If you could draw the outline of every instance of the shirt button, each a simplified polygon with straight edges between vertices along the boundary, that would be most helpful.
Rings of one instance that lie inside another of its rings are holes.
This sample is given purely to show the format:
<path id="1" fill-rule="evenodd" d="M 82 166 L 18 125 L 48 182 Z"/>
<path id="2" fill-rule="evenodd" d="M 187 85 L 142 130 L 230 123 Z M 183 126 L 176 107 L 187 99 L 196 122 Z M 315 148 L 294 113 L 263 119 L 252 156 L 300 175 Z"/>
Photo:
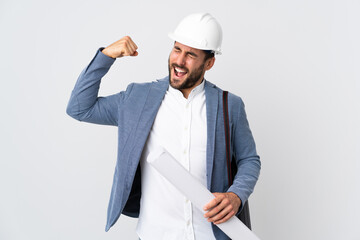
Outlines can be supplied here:
<path id="1" fill-rule="evenodd" d="M 190 224 L 190 220 L 187 221 L 187 226 L 191 225 Z"/>

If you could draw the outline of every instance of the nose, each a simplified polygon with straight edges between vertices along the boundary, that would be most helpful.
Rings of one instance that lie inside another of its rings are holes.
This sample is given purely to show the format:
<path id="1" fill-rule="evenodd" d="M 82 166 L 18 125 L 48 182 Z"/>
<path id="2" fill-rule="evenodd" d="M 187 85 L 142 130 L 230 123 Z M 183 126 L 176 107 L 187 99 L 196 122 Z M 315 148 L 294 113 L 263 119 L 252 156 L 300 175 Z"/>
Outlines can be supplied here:
<path id="1" fill-rule="evenodd" d="M 180 55 L 179 53 L 176 59 L 176 64 L 182 67 L 185 65 L 186 61 L 186 55 L 184 53 L 180 53 Z"/>

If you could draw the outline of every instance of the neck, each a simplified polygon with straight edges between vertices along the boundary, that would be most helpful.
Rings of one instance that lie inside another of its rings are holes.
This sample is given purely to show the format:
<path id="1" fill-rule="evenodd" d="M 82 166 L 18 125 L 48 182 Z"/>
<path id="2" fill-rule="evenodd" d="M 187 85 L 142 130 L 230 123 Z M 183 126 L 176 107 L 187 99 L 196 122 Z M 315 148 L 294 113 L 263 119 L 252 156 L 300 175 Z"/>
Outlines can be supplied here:
<path id="1" fill-rule="evenodd" d="M 200 85 L 204 79 L 205 78 L 201 78 L 201 80 L 197 81 L 192 87 L 184 89 L 180 89 L 180 90 L 182 93 L 184 97 L 184 98 L 188 99 L 188 97 L 193 89 Z"/>
<path id="2" fill-rule="evenodd" d="M 192 89 L 183 89 L 179 90 L 181 91 L 185 99 L 186 98 L 187 99 Z"/>

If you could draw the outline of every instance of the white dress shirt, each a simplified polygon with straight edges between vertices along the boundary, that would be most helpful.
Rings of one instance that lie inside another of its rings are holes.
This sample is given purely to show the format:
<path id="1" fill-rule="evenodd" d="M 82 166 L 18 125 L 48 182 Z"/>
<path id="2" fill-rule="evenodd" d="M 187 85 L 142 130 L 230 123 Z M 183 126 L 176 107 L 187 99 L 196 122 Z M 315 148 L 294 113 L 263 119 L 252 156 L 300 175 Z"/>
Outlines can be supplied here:
<path id="1" fill-rule="evenodd" d="M 206 108 L 204 85 L 204 80 L 201 84 L 192 90 L 187 99 L 183 96 L 182 92 L 169 86 L 156 117 L 143 152 L 141 160 L 141 179 L 142 192 L 140 204 L 140 214 L 136 232 L 142 240 L 210 240 L 215 239 L 211 225 L 203 216 L 203 212 L 192 206 L 191 202 L 187 199 L 170 183 L 153 168 L 146 160 L 150 152 L 156 149 L 160 146 L 167 150 L 176 159 L 193 175 L 205 186 L 207 185 L 206 170 L 206 155 L 207 133 Z"/>

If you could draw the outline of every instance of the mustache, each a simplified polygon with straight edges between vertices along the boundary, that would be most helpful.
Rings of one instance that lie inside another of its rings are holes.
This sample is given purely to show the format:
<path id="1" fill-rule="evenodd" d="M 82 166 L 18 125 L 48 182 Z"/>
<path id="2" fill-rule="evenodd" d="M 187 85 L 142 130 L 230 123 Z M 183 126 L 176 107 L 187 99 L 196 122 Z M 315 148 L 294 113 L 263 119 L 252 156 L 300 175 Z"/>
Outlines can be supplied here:
<path id="1" fill-rule="evenodd" d="M 185 67 L 179 65 L 175 63 L 174 63 L 170 65 L 172 66 L 170 67 L 175 67 L 184 69 L 187 73 L 188 72 L 190 71 Z"/>

